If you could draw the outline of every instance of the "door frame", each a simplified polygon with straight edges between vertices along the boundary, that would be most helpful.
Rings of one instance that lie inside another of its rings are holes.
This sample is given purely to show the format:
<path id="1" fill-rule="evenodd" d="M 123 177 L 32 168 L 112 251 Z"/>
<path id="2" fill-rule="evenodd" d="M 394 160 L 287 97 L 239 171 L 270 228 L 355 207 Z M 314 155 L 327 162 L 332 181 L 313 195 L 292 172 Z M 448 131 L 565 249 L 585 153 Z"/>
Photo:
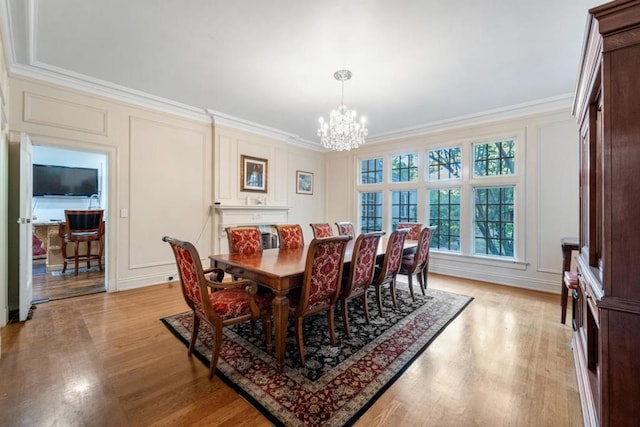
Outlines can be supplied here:
<path id="1" fill-rule="evenodd" d="M 117 229 L 118 227 L 116 203 L 118 197 L 117 184 L 117 167 L 116 160 L 118 157 L 118 147 L 84 141 L 74 140 L 59 138 L 33 133 L 28 133 L 33 145 L 42 146 L 47 146 L 75 151 L 91 152 L 106 155 L 106 182 L 102 182 L 106 188 L 107 198 L 107 202 L 103 208 L 108 215 L 108 220 L 105 224 L 105 286 L 106 292 L 118 292 L 118 286 L 116 278 L 118 270 L 116 244 Z"/>

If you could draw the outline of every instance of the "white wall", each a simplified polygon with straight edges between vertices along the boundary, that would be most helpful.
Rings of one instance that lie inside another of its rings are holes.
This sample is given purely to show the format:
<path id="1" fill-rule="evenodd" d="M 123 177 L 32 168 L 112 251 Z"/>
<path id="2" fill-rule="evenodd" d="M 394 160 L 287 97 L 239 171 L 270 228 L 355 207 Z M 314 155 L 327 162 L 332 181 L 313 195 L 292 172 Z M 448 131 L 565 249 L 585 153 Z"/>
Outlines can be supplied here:
<path id="1" fill-rule="evenodd" d="M 168 245 L 160 240 L 166 234 L 193 241 L 204 256 L 211 251 L 210 239 L 211 227 L 209 207 L 212 203 L 212 143 L 210 123 L 195 121 L 35 80 L 14 78 L 9 81 L 10 92 L 11 130 L 27 132 L 35 145 L 96 153 L 106 160 L 104 187 L 108 190 L 102 205 L 110 214 L 107 230 L 107 285 L 109 291 L 122 290 L 162 282 L 170 275 L 175 276 L 175 262 Z M 36 212 L 43 207 L 39 202 Z"/>
<path id="2" fill-rule="evenodd" d="M 386 156 L 393 154 L 416 151 L 424 153 L 428 147 L 480 139 L 493 135 L 519 134 L 524 141 L 518 145 L 525 149 L 525 168 L 524 207 L 520 221 L 524 221 L 523 252 L 520 262 L 486 260 L 472 256 L 431 252 L 430 271 L 456 276 L 555 293 L 560 292 L 561 274 L 560 238 L 578 235 L 578 148 L 577 127 L 568 107 L 552 113 L 540 113 L 512 119 L 485 120 L 483 124 L 468 124 L 461 122 L 456 126 L 381 143 L 366 144 L 354 152 L 327 154 L 327 217 L 329 221 L 350 220 L 357 224 L 357 194 L 355 188 L 358 158 L 377 155 Z M 426 209 L 419 207 L 420 217 L 417 221 L 426 223 Z"/>
<path id="3" fill-rule="evenodd" d="M 504 262 L 488 263 L 463 257 L 433 254 L 431 268 L 437 272 L 552 292 L 559 291 L 560 275 L 559 241 L 561 237 L 578 234 L 577 129 L 568 110 L 457 127 L 364 146 L 353 152 L 323 153 L 289 145 L 285 141 L 218 125 L 214 133 L 210 122 L 189 119 L 51 84 L 24 78 L 11 78 L 9 82 L 9 129 L 27 132 L 36 145 L 99 153 L 105 156 L 108 196 L 104 204 L 111 216 L 107 239 L 108 291 L 122 290 L 159 283 L 176 274 L 171 252 L 161 238 L 165 234 L 195 242 L 203 258 L 219 249 L 220 231 L 214 225 L 212 203 L 244 205 L 247 198 L 266 197 L 266 204 L 289 207 L 289 222 L 302 224 L 306 241 L 310 241 L 312 234 L 308 224 L 314 222 L 345 220 L 357 221 L 355 185 L 356 156 L 424 148 L 435 144 L 518 129 L 525 136 L 526 150 L 525 263 L 514 266 Z M 240 158 L 243 154 L 268 160 L 268 190 L 266 194 L 240 192 Z M 297 194 L 295 188 L 296 170 L 314 173 L 314 195 Z M 6 308 L 6 278 L 0 274 L 0 308 Z M 0 162 L 5 162 L 6 142 L 1 138 Z M 6 204 L 6 190 L 0 190 L 0 203 Z"/>
<path id="4" fill-rule="evenodd" d="M 288 207 L 288 223 L 300 223 L 303 227 L 306 243 L 313 238 L 308 223 L 321 221 L 325 216 L 324 153 L 296 147 L 276 139 L 257 135 L 223 126 L 216 126 L 215 133 L 214 160 L 215 169 L 214 200 L 221 205 L 234 206 L 256 205 L 259 201 L 270 206 Z M 267 193 L 241 191 L 240 178 L 240 160 L 242 155 L 267 160 Z M 296 178 L 296 170 L 302 170 L 313 173 L 315 186 L 313 195 L 296 194 L 295 188 Z M 226 252 L 226 239 L 220 223 L 216 222 L 214 244 L 214 252 Z"/>
<path id="5" fill-rule="evenodd" d="M 102 204 L 111 215 L 107 231 L 107 282 L 109 291 L 130 289 L 166 281 L 167 277 L 176 275 L 175 261 L 167 244 L 160 240 L 165 234 L 194 242 L 206 264 L 208 255 L 218 251 L 220 232 L 214 225 L 213 200 L 224 204 L 244 205 L 248 196 L 252 199 L 265 197 L 266 204 L 278 206 L 291 206 L 290 220 L 307 225 L 310 217 L 319 220 L 325 215 L 324 192 L 324 153 L 288 145 L 284 141 L 229 127 L 215 126 L 215 134 L 208 118 L 201 121 L 182 117 L 27 78 L 12 78 L 10 82 L 12 119 L 10 129 L 28 133 L 35 144 L 51 153 L 53 148 L 97 153 L 104 163 L 106 196 Z M 268 160 L 268 193 L 249 193 L 240 191 L 240 158 L 241 154 Z M 313 196 L 295 194 L 295 172 L 297 168 L 314 173 L 316 186 Z M 39 222 L 50 214 L 42 212 L 44 202 L 40 200 L 36 209 Z"/>
<path id="6" fill-rule="evenodd" d="M 98 178 L 100 198 L 97 202 L 93 201 L 91 206 L 95 208 L 106 206 L 106 192 L 104 186 L 106 179 L 105 175 L 107 158 L 105 154 L 64 149 L 56 147 L 37 145 L 37 140 L 33 147 L 33 164 L 38 164 L 75 167 L 84 167 L 98 170 Z M 33 221 L 39 223 L 64 220 L 64 209 L 89 209 L 91 200 L 87 197 L 34 197 L 32 201 Z M 105 212 L 105 220 L 108 220 L 108 212 Z"/>

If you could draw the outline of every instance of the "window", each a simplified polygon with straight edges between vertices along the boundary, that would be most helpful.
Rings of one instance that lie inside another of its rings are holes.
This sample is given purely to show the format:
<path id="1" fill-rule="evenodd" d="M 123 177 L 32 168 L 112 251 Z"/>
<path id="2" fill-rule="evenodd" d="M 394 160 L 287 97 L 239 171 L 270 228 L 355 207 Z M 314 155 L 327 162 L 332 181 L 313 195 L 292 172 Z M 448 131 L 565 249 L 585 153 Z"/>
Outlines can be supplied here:
<path id="1" fill-rule="evenodd" d="M 404 153 L 392 152 L 371 154 L 355 160 L 356 173 L 361 232 L 396 230 L 398 222 L 415 222 L 433 226 L 430 248 L 441 260 L 454 260 L 475 257 L 475 262 L 490 265 L 510 265 L 524 262 L 525 249 L 524 188 L 525 184 L 524 133 L 522 129 L 479 140 L 447 141 L 419 149 L 419 142 L 409 142 Z"/>
<path id="2" fill-rule="evenodd" d="M 514 186 L 504 187 L 474 188 L 474 254 L 510 257 L 514 257 Z"/>
<path id="3" fill-rule="evenodd" d="M 507 140 L 503 141 L 481 144 L 474 144 L 474 176 L 478 177 L 507 175 L 513 175 L 515 172 L 515 140 Z"/>
<path id="4" fill-rule="evenodd" d="M 392 214 L 391 218 L 392 222 L 392 227 L 395 231 L 398 222 L 417 222 L 417 190 L 408 190 L 406 191 L 392 191 Z"/>
<path id="5" fill-rule="evenodd" d="M 429 161 L 428 168 L 428 179 L 432 181 L 442 180 L 457 179 L 461 179 L 461 151 L 459 147 L 451 148 L 432 150 L 428 152 L 428 157 Z"/>
<path id="6" fill-rule="evenodd" d="M 413 154 L 401 154 L 403 155 L 394 156 L 392 160 L 392 182 L 418 182 L 418 173 L 417 156 Z"/>
<path id="7" fill-rule="evenodd" d="M 374 159 L 369 159 L 361 161 L 361 166 L 360 183 L 363 184 L 383 183 L 383 158 L 376 158 Z"/>
<path id="8" fill-rule="evenodd" d="M 382 192 L 365 192 L 361 194 L 361 232 L 364 233 L 378 231 L 382 231 Z"/>
<path id="9" fill-rule="evenodd" d="M 460 188 L 451 188 L 449 189 L 429 190 L 429 199 L 430 225 L 438 227 L 433 230 L 430 246 L 430 248 L 447 251 L 460 251 L 460 212 L 461 192 Z"/>

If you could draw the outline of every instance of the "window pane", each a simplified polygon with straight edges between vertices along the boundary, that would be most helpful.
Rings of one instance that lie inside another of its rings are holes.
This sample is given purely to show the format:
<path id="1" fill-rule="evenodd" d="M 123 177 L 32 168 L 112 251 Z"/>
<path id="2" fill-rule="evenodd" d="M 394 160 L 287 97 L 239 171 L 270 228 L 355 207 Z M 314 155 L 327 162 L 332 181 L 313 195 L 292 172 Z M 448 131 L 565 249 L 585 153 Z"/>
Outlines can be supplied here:
<path id="1" fill-rule="evenodd" d="M 460 251 L 460 226 L 459 222 L 460 216 L 460 188 L 451 188 L 451 189 L 429 190 L 429 196 L 430 204 L 429 208 L 430 216 L 430 225 L 435 227 L 430 244 L 430 248 L 446 251 Z"/>
<path id="2" fill-rule="evenodd" d="M 514 140 L 502 141 L 484 144 L 474 144 L 474 176 L 479 177 L 486 176 L 513 175 L 515 172 L 515 157 L 516 149 Z"/>
<path id="3" fill-rule="evenodd" d="M 361 177 L 360 181 L 362 184 L 382 183 L 382 170 L 383 162 L 382 158 L 376 158 L 374 159 L 369 159 L 361 161 Z"/>
<path id="4" fill-rule="evenodd" d="M 514 239 L 514 205 L 513 198 L 514 186 L 504 187 L 474 188 L 475 211 L 474 220 L 474 252 L 478 254 L 507 257 L 513 257 Z"/>
<path id="5" fill-rule="evenodd" d="M 369 193 L 361 193 L 361 232 L 365 233 L 382 230 L 382 192 L 371 192 Z"/>
<path id="6" fill-rule="evenodd" d="M 404 154 L 393 157 L 392 162 L 392 182 L 414 182 L 418 181 L 418 173 L 417 156 L 413 154 Z"/>
<path id="7" fill-rule="evenodd" d="M 398 222 L 417 222 L 417 190 L 408 190 L 406 191 L 396 191 L 392 192 L 392 204 L 391 208 L 392 214 L 392 227 L 395 231 Z"/>
<path id="8" fill-rule="evenodd" d="M 431 180 L 458 179 L 461 177 L 461 160 L 460 147 L 443 149 L 435 150 L 428 151 L 429 165 L 429 174 L 428 179 Z"/>

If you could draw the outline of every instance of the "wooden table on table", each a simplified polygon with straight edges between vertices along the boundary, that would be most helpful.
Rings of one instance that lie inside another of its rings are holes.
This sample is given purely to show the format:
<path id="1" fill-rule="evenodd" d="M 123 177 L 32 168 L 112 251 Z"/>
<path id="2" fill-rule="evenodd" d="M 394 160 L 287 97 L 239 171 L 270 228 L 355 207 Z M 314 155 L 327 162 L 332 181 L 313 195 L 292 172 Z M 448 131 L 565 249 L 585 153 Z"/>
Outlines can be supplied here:
<path id="1" fill-rule="evenodd" d="M 287 296 L 291 289 L 297 288 L 302 285 L 305 269 L 308 246 L 307 244 L 303 248 L 290 250 L 280 249 L 265 249 L 261 254 L 249 255 L 227 254 L 218 254 L 209 256 L 212 267 L 220 268 L 234 276 L 251 280 L 270 289 L 274 292 L 273 307 L 276 361 L 279 370 L 282 370 L 284 359 L 289 307 L 289 301 Z M 380 262 L 383 258 L 386 250 L 388 237 L 384 236 L 380 241 L 378 248 L 378 256 Z M 355 240 L 350 240 L 345 253 L 345 264 L 350 263 Z M 417 246 L 417 240 L 405 240 L 404 252 L 408 253 L 415 250 Z"/>

